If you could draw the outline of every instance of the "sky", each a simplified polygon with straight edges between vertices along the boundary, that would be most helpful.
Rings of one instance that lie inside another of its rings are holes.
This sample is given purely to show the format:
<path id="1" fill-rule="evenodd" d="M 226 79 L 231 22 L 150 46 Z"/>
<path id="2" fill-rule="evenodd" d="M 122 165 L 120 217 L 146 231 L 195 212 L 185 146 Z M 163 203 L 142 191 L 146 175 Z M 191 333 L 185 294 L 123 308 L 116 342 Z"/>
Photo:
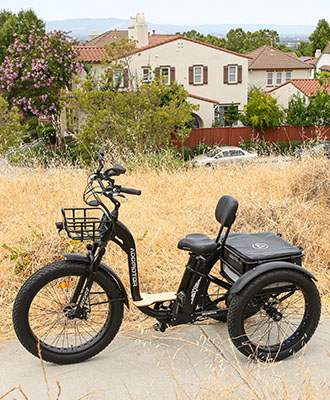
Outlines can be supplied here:
<path id="1" fill-rule="evenodd" d="M 291 25 L 316 25 L 319 19 L 325 18 L 330 24 L 330 0 L 278 0 L 274 1 L 246 0 L 168 0 L 164 1 L 150 0 L 41 0 L 0 0 L 0 10 L 6 9 L 16 13 L 22 9 L 32 8 L 39 17 L 46 21 L 70 19 L 75 18 L 115 18 L 127 19 L 139 12 L 144 12 L 147 22 L 159 24 L 191 25 L 210 24 L 268 24 Z"/>

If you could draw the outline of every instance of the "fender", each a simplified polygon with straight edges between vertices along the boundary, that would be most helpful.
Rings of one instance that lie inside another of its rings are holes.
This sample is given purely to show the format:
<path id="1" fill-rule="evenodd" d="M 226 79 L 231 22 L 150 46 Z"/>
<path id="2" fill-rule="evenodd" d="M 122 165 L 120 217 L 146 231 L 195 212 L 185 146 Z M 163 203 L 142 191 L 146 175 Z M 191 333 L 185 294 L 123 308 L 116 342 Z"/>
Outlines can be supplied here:
<path id="1" fill-rule="evenodd" d="M 125 299 L 125 304 L 129 309 L 129 305 L 127 293 L 125 288 L 118 275 L 108 266 L 102 262 L 101 262 L 99 266 L 102 270 L 112 276 L 118 285 Z M 90 263 L 90 259 L 87 255 L 79 254 L 63 254 L 63 255 L 67 260 L 74 261 L 79 261 L 85 263 Z"/>
<path id="2" fill-rule="evenodd" d="M 302 267 L 298 265 L 287 262 L 275 261 L 273 262 L 266 263 L 252 269 L 243 274 L 232 286 L 229 291 L 230 294 L 234 294 L 238 293 L 249 283 L 257 277 L 267 272 L 275 270 L 284 269 L 296 270 L 303 273 L 313 280 L 318 281 L 309 271 Z"/>

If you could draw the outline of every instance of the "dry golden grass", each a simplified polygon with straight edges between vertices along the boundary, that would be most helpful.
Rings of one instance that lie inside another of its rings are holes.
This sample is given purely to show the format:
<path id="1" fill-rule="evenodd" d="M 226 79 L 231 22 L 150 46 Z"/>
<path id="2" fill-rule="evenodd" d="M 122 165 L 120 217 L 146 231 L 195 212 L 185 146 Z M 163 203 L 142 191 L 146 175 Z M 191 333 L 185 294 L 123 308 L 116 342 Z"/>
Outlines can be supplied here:
<path id="1" fill-rule="evenodd" d="M 140 278 L 142 291 L 155 292 L 176 290 L 187 259 L 187 253 L 177 249 L 177 242 L 188 233 L 199 232 L 214 237 L 219 229 L 213 213 L 220 195 L 229 194 L 237 198 L 240 204 L 237 219 L 233 227 L 233 231 L 256 232 L 266 230 L 282 233 L 285 239 L 303 248 L 305 254 L 304 266 L 317 276 L 319 289 L 323 299 L 323 313 L 330 311 L 329 275 L 330 176 L 328 160 L 319 158 L 300 161 L 248 165 L 241 168 L 222 168 L 211 170 L 192 170 L 172 172 L 139 171 L 122 176 L 116 181 L 124 186 L 142 189 L 141 197 L 130 196 L 129 202 L 122 201 L 120 220 L 130 228 L 136 239 Z M 0 210 L 0 241 L 9 247 L 0 249 L 0 339 L 5 340 L 14 336 L 11 320 L 12 305 L 16 294 L 23 281 L 35 270 L 48 263 L 61 259 L 62 252 L 85 252 L 85 246 L 69 240 L 63 233 L 59 237 L 53 222 L 61 220 L 60 207 L 83 206 L 82 195 L 89 171 L 70 168 L 29 169 L 1 167 L 0 174 L 1 205 Z M 129 292 L 129 281 L 126 255 L 114 245 L 110 245 L 103 261 L 118 273 Z M 123 328 L 154 323 L 132 307 L 126 314 Z"/>

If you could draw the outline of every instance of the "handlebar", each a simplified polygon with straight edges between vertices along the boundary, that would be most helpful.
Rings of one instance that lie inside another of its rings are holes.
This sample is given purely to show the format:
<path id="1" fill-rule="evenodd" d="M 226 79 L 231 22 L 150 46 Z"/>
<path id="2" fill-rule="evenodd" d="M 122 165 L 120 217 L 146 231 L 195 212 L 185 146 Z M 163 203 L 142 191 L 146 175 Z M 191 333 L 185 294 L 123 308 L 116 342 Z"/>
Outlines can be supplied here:
<path id="1" fill-rule="evenodd" d="M 120 187 L 120 192 L 123 193 L 135 195 L 141 195 L 141 190 L 139 190 L 131 188 Z"/>

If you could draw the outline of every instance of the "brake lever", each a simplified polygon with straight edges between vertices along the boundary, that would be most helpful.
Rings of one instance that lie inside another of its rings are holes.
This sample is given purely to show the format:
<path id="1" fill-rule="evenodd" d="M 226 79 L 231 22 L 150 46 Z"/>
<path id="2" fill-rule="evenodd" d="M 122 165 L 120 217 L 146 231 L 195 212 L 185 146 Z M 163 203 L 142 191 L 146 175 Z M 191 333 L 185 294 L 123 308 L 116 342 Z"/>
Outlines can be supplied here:
<path id="1" fill-rule="evenodd" d="M 118 196 L 123 198 L 127 200 L 129 199 L 123 194 L 121 193 L 115 193 L 114 192 L 113 197 Z"/>

